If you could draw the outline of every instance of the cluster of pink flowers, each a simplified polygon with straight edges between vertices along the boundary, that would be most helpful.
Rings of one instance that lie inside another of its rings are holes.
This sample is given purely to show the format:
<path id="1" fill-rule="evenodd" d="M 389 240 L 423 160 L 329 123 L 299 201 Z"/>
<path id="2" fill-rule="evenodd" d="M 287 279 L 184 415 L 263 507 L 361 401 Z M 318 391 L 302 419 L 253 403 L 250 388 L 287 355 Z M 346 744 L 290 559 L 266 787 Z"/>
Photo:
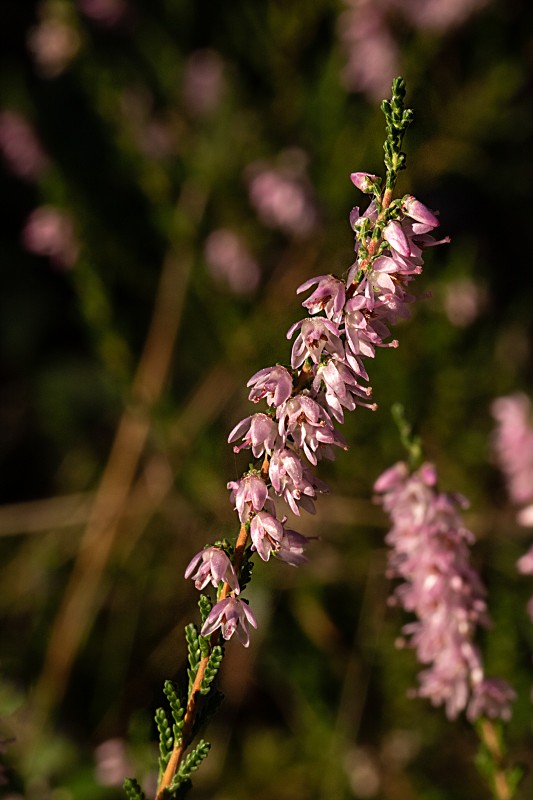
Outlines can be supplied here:
<path id="1" fill-rule="evenodd" d="M 322 458 L 335 459 L 336 448 L 346 449 L 346 442 L 334 426 L 344 421 L 344 412 L 362 406 L 374 409 L 364 360 L 373 358 L 378 347 L 397 347 L 398 341 L 389 339 L 389 326 L 399 318 L 408 316 L 407 306 L 415 299 L 406 287 L 422 269 L 424 248 L 438 243 L 430 233 L 438 224 L 437 216 L 410 195 L 389 205 L 381 202 L 378 177 L 365 173 L 352 173 L 351 180 L 360 189 L 375 196 L 363 215 L 356 207 L 349 216 L 355 235 L 356 259 L 344 280 L 327 274 L 310 279 L 299 287 L 298 293 L 313 290 L 303 304 L 309 315 L 291 326 L 286 337 L 294 337 L 290 366 L 276 365 L 259 370 L 248 382 L 251 402 L 265 401 L 267 408 L 240 421 L 230 433 L 229 442 L 236 442 L 234 450 L 250 449 L 259 462 L 238 480 L 227 484 L 239 519 L 251 538 L 252 548 L 266 562 L 272 555 L 294 566 L 304 562 L 307 538 L 287 526 L 287 516 L 278 509 L 282 502 L 298 517 L 302 509 L 314 514 L 316 497 L 328 488 L 311 470 Z M 244 644 L 248 644 L 248 624 L 256 625 L 251 609 L 240 599 L 237 578 L 223 549 L 208 548 L 195 556 L 186 571 L 200 589 L 210 581 L 216 586 L 224 580 L 233 594 L 215 605 L 201 630 L 204 636 L 219 628 L 226 639 L 236 630 Z"/>
<path id="2" fill-rule="evenodd" d="M 526 526 L 533 526 L 533 430 L 531 402 L 525 394 L 517 393 L 497 398 L 492 405 L 492 412 L 497 424 L 493 439 L 493 448 L 496 459 L 506 479 L 509 496 L 513 503 L 522 507 L 518 514 L 517 519 L 520 524 Z M 526 554 L 520 558 L 517 564 L 518 570 L 524 574 L 533 574 L 533 544 Z M 533 596 L 528 603 L 528 613 L 533 621 Z"/>
<path id="3" fill-rule="evenodd" d="M 391 602 L 400 604 L 405 610 L 415 615 L 416 619 L 403 627 L 404 638 L 399 642 L 415 649 L 420 662 L 428 667 L 419 674 L 419 687 L 413 694 L 427 698 L 436 706 L 444 706 L 448 718 L 452 719 L 465 709 L 469 719 L 474 720 L 481 716 L 506 719 L 511 716 L 510 704 L 515 696 L 513 689 L 503 680 L 486 678 L 481 656 L 474 642 L 477 625 L 486 626 L 488 622 L 484 585 L 470 563 L 469 546 L 474 540 L 473 534 L 465 528 L 460 511 L 468 505 L 462 495 L 439 492 L 435 467 L 427 462 L 413 474 L 403 461 L 383 473 L 374 485 L 380 502 L 392 520 L 392 527 L 385 540 L 390 547 L 388 565 L 390 577 L 402 579 L 391 596 Z"/>

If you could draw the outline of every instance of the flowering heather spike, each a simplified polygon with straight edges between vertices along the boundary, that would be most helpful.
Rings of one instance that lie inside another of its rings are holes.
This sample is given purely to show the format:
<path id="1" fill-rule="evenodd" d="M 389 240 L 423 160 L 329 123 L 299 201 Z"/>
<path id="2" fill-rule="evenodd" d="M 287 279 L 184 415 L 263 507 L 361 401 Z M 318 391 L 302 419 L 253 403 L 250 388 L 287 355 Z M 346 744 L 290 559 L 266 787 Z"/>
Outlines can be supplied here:
<path id="1" fill-rule="evenodd" d="M 416 616 L 416 620 L 404 626 L 404 642 L 416 650 L 419 661 L 427 667 L 419 674 L 419 687 L 413 694 L 427 698 L 436 706 L 444 705 L 447 716 L 452 720 L 464 709 L 471 720 L 484 716 L 508 719 L 514 692 L 506 683 L 485 678 L 482 658 L 474 642 L 477 625 L 486 626 L 488 622 L 484 588 L 478 575 L 470 564 L 468 545 L 473 542 L 473 534 L 464 527 L 460 512 L 468 503 L 459 495 L 439 492 L 436 485 L 437 478 L 435 466 L 427 463 L 411 474 L 406 464 L 400 463 L 385 471 L 375 483 L 378 499 L 392 520 L 392 528 L 385 539 L 391 549 L 388 558 L 389 576 L 403 580 L 393 592 L 392 600 Z"/>
<path id="2" fill-rule="evenodd" d="M 384 104 L 387 126 L 385 191 L 380 177 L 358 171 L 350 176 L 356 187 L 374 196 L 362 214 L 357 207 L 349 215 L 354 236 L 355 261 L 344 278 L 321 274 L 302 283 L 297 292 L 312 291 L 302 304 L 309 314 L 290 327 L 286 338 L 294 337 L 289 366 L 276 365 L 259 370 L 248 380 L 250 402 L 266 401 L 267 410 L 242 419 L 229 434 L 229 442 L 241 441 L 233 450 L 250 449 L 258 462 L 249 465 L 242 477 L 227 484 L 231 498 L 241 525 L 230 566 L 220 548 L 210 547 L 193 557 L 186 574 L 201 588 L 212 582 L 217 588 L 217 601 L 205 618 L 199 642 L 201 656 L 189 696 L 184 724 L 186 746 L 190 743 L 196 713 L 195 694 L 199 690 L 219 633 L 227 640 L 235 633 L 244 646 L 249 645 L 249 626 L 258 627 L 255 617 L 247 604 L 235 596 L 249 579 L 254 553 L 267 562 L 271 555 L 295 567 L 305 562 L 308 538 L 287 527 L 284 514 L 280 522 L 277 507 L 284 502 L 296 517 L 303 511 L 314 514 L 316 497 L 329 489 L 311 470 L 322 458 L 333 459 L 338 449 L 348 448 L 334 424 L 344 422 L 344 413 L 361 405 L 374 410 L 371 387 L 360 383 L 369 379 L 364 360 L 374 358 L 378 348 L 396 348 L 399 342 L 390 338 L 390 326 L 408 315 L 407 306 L 416 298 L 406 290 L 409 284 L 422 270 L 424 248 L 440 243 L 429 233 L 438 224 L 437 217 L 413 197 L 392 200 L 397 171 L 404 168 L 405 156 L 401 151 L 403 135 L 411 119 L 411 112 L 403 108 L 404 84 L 399 78 L 393 84 L 393 100 Z M 466 567 L 447 589 L 451 598 L 457 597 L 457 618 L 467 604 L 472 616 L 456 624 L 458 643 L 469 642 L 467 633 L 484 614 L 483 593 Z M 449 654 L 449 663 L 439 665 L 442 670 L 463 666 L 470 669 L 469 692 L 484 683 L 475 646 L 465 644 L 460 653 Z M 424 679 L 426 693 L 441 702 L 443 679 L 434 669 Z M 445 698 L 451 715 L 468 702 L 457 677 L 455 695 Z M 492 685 L 476 695 L 477 707 L 498 705 L 498 693 Z M 181 750 L 175 762 L 170 762 L 158 787 L 158 800 L 170 784 L 181 759 Z M 426 588 L 434 596 L 446 589 L 437 578 Z M 418 477 L 428 493 L 432 491 L 428 469 Z M 433 514 L 445 517 L 455 505 L 441 501 L 442 508 Z M 434 636 L 446 636 L 445 621 Z M 412 641 L 424 631 L 412 630 Z M 439 554 L 444 565 L 446 560 L 443 546 Z M 429 653 L 432 641 L 422 643 Z M 396 490 L 398 482 L 395 475 L 391 490 Z"/>

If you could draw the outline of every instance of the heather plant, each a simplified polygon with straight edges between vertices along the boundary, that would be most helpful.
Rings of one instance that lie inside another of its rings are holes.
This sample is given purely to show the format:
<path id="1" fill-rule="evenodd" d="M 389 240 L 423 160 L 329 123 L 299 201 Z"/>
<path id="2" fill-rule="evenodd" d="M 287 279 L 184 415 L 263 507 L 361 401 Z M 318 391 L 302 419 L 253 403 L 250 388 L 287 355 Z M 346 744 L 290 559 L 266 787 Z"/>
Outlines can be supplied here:
<path id="1" fill-rule="evenodd" d="M 296 567 L 306 563 L 309 538 L 290 528 L 287 514 L 315 513 L 315 500 L 329 488 L 313 471 L 322 459 L 335 459 L 337 449 L 347 449 L 347 443 L 334 425 L 344 423 L 344 413 L 360 407 L 375 409 L 366 365 L 380 347 L 398 347 L 398 341 L 390 338 L 390 326 L 409 315 L 408 305 L 416 299 L 407 287 L 422 270 L 424 249 L 450 240 L 436 240 L 431 233 L 439 224 L 437 216 L 412 195 L 393 198 L 398 173 L 405 168 L 404 135 L 412 120 L 412 111 L 404 107 L 405 84 L 400 77 L 393 82 L 391 100 L 382 102 L 386 123 L 384 183 L 377 175 L 359 171 L 351 174 L 352 183 L 371 198 L 366 210 L 352 209 L 350 223 L 355 236 L 355 260 L 342 278 L 325 274 L 306 280 L 297 293 L 312 292 L 302 304 L 309 315 L 291 326 L 286 338 L 294 338 L 289 365 L 276 364 L 259 370 L 247 381 L 252 403 L 266 402 L 266 408 L 241 420 L 228 435 L 236 453 L 249 450 L 253 459 L 239 480 L 229 482 L 230 499 L 238 515 L 239 531 L 235 539 L 218 540 L 194 555 L 185 572 L 199 591 L 200 624 L 187 624 L 188 684 L 186 694 L 168 680 L 164 686 L 172 718 L 161 707 L 155 715 L 161 741 L 157 798 L 182 798 L 189 788 L 191 776 L 208 754 L 209 744 L 197 735 L 221 702 L 216 680 L 227 643 L 234 635 L 245 648 L 258 621 L 244 594 L 257 557 L 265 563 L 274 558 Z M 393 599 L 418 618 L 403 628 L 405 639 L 427 668 L 420 674 L 417 694 L 445 707 L 449 720 L 465 709 L 469 721 L 478 721 L 483 748 L 480 763 L 497 800 L 512 799 L 521 773 L 504 768 L 501 737 L 492 720 L 509 720 L 514 691 L 504 680 L 486 678 L 480 653 L 474 641 L 477 626 L 488 624 L 484 586 L 470 563 L 468 547 L 474 539 L 461 520 L 464 497 L 438 491 L 436 467 L 426 462 L 411 471 L 403 461 L 386 471 L 374 486 L 394 525 L 386 540 L 391 547 L 389 574 L 404 581 L 394 590 Z M 401 430 L 413 464 L 420 460 L 421 443 L 410 438 L 404 424 Z M 129 798 L 145 797 L 136 780 L 128 779 L 124 785 Z M 210 596 L 203 591 L 210 585 L 214 591 Z"/>

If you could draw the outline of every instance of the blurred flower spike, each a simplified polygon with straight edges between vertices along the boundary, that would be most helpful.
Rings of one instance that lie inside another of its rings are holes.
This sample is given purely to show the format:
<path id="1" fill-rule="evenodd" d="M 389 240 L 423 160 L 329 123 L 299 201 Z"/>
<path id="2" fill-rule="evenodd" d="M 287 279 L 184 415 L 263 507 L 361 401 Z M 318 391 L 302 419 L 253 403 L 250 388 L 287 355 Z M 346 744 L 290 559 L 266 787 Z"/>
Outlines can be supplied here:
<path id="1" fill-rule="evenodd" d="M 30 181 L 37 181 L 42 175 L 48 165 L 48 159 L 31 126 L 25 118 L 14 110 L 5 109 L 0 112 L 0 151 L 8 167 L 15 176 Z"/>
<path id="2" fill-rule="evenodd" d="M 473 14 L 491 1 L 489 0 L 345 0 L 345 9 L 338 19 L 338 35 L 345 57 L 345 64 L 341 74 L 341 82 L 349 92 L 363 92 L 372 100 L 379 100 L 386 92 L 393 77 L 401 71 L 401 43 L 395 31 L 404 29 L 406 25 L 414 29 L 442 32 L 461 25 Z"/>
<path id="3" fill-rule="evenodd" d="M 389 548 L 388 575 L 401 580 L 390 599 L 417 618 L 403 627 L 403 636 L 399 643 L 415 649 L 419 661 L 426 667 L 419 675 L 419 686 L 413 695 L 428 698 L 434 706 L 444 706 L 448 718 L 453 719 L 464 710 L 471 721 L 484 717 L 508 720 L 511 715 L 511 703 L 515 696 L 514 690 L 504 681 L 486 678 L 482 659 L 474 640 L 478 626 L 486 627 L 489 622 L 485 600 L 486 592 L 479 576 L 470 563 L 469 546 L 474 542 L 473 534 L 465 528 L 460 512 L 468 503 L 462 495 L 440 492 L 437 487 L 437 473 L 434 465 L 427 463 L 411 474 L 406 463 L 400 462 L 384 472 L 375 483 L 377 499 L 391 519 L 392 527 L 386 538 Z"/>

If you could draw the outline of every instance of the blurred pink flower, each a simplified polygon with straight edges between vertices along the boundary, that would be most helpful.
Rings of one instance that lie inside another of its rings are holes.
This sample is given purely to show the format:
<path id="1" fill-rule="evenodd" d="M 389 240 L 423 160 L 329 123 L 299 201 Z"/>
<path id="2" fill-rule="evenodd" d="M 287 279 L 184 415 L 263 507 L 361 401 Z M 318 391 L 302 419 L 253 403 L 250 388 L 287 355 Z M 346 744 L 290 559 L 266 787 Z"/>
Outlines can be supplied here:
<path id="1" fill-rule="evenodd" d="M 150 158 L 157 160 L 167 158 L 173 155 L 176 150 L 175 132 L 169 119 L 157 115 L 154 111 L 154 98 L 148 91 L 132 86 L 123 91 L 120 96 L 120 109 L 125 122 L 129 129 L 131 137 L 139 151 Z"/>
<path id="2" fill-rule="evenodd" d="M 486 293 L 483 287 L 468 278 L 459 278 L 447 284 L 444 290 L 444 308 L 447 316 L 451 324 L 458 327 L 466 327 L 473 323 L 478 316 L 483 307 L 486 302 Z"/>
<path id="3" fill-rule="evenodd" d="M 0 112 L 0 151 L 11 171 L 19 177 L 31 181 L 38 180 L 48 164 L 47 158 L 31 126 L 18 112 L 6 109 Z"/>
<path id="4" fill-rule="evenodd" d="M 81 12 L 98 23 L 106 27 L 110 28 L 123 20 L 127 13 L 128 9 L 128 3 L 124 0 L 77 0 L 77 4 Z"/>
<path id="5" fill-rule="evenodd" d="M 75 235 L 72 219 L 67 213 L 51 206 L 41 206 L 34 210 L 27 219 L 22 235 L 22 241 L 27 250 L 38 255 L 49 257 L 55 265 L 63 269 L 72 268 L 79 254 L 79 248 Z"/>
<path id="6" fill-rule="evenodd" d="M 41 75 L 46 78 L 54 78 L 61 74 L 69 65 L 79 51 L 81 44 L 80 36 L 76 29 L 68 22 L 58 17 L 46 16 L 46 10 L 44 10 L 42 20 L 35 26 L 30 29 L 27 38 L 28 48 L 34 58 L 37 67 Z"/>
<path id="7" fill-rule="evenodd" d="M 186 61 L 183 76 L 183 93 L 184 101 L 188 109 L 194 114 L 201 116 L 213 113 L 219 105 L 224 91 L 224 63 L 221 57 L 214 49 L 201 49 L 193 52 Z"/>
<path id="8" fill-rule="evenodd" d="M 114 738 L 105 741 L 96 747 L 94 752 L 95 764 L 95 774 L 96 782 L 102 786 L 121 786 L 124 780 L 132 770 L 127 757 L 125 742 L 119 738 Z"/>
<path id="9" fill-rule="evenodd" d="M 204 253 L 208 268 L 215 279 L 227 283 L 230 289 L 236 294 L 246 294 L 254 291 L 259 282 L 260 276 L 259 266 L 252 256 L 239 236 L 229 229 L 222 228 L 214 231 L 209 235 L 205 243 Z"/>
<path id="10" fill-rule="evenodd" d="M 250 201 L 261 221 L 268 227 L 277 228 L 290 235 L 297 236 L 304 236 L 310 233 L 317 224 L 318 218 L 316 206 L 313 200 L 311 187 L 305 173 L 305 155 L 296 149 L 283 152 L 279 159 L 279 166 L 271 166 L 262 162 L 251 164 L 246 170 L 245 176 L 247 181 Z"/>

